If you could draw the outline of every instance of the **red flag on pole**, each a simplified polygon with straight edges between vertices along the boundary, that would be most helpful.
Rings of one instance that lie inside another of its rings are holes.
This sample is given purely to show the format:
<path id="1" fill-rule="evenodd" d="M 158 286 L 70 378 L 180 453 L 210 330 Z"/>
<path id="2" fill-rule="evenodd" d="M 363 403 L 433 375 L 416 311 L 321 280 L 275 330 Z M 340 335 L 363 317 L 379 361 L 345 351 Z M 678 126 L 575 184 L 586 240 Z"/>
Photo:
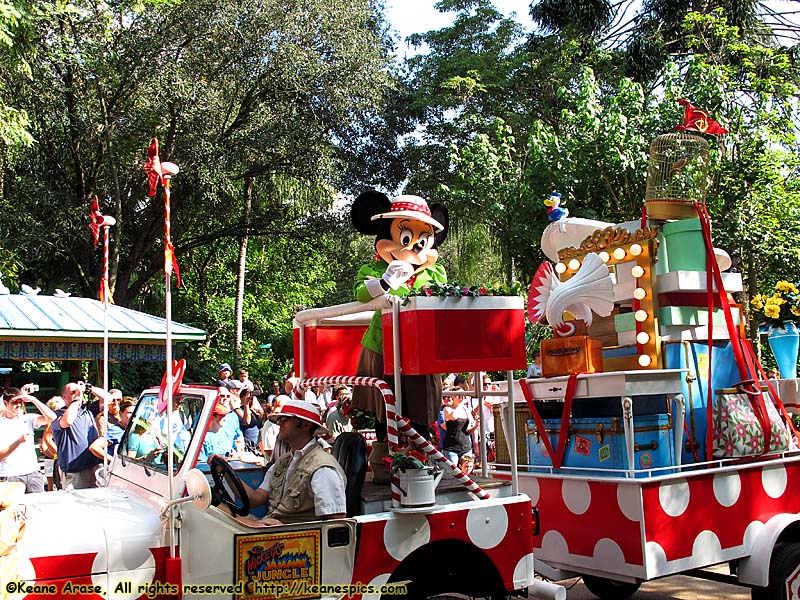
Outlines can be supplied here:
<path id="1" fill-rule="evenodd" d="M 159 182 L 163 176 L 159 155 L 159 143 L 157 138 L 153 138 L 148 149 L 148 158 L 144 166 L 146 172 L 148 177 L 149 197 L 152 197 L 156 195 Z"/>
<path id="2" fill-rule="evenodd" d="M 153 138 L 148 149 L 148 158 L 144 165 L 148 178 L 149 194 L 150 198 L 156 195 L 159 181 L 162 185 L 164 190 L 164 235 L 165 239 L 164 254 L 165 263 L 164 268 L 167 275 L 175 273 L 178 288 L 181 284 L 180 273 L 171 238 L 170 180 L 173 175 L 177 174 L 179 170 L 178 166 L 170 162 L 161 163 L 159 156 L 159 143 L 157 138 Z"/>
<path id="3" fill-rule="evenodd" d="M 729 132 L 724 128 L 715 120 L 710 117 L 708 112 L 704 110 L 694 107 L 687 99 L 679 99 L 678 103 L 684 107 L 684 122 L 676 127 L 677 130 L 686 131 L 693 131 L 710 134 L 724 134 Z"/>
<path id="4" fill-rule="evenodd" d="M 95 246 L 99 240 L 99 235 L 101 227 L 104 229 L 104 251 L 103 276 L 98 294 L 101 302 L 105 302 L 106 296 L 109 303 L 114 303 L 110 290 L 108 279 L 109 267 L 109 227 L 113 226 L 116 222 L 113 217 L 103 215 L 99 208 L 99 200 L 95 194 L 90 207 L 90 221 L 89 226 L 92 232 Z"/>
<path id="5" fill-rule="evenodd" d="M 103 224 L 104 217 L 103 216 L 99 209 L 99 202 L 96 194 L 90 206 L 89 221 L 90 219 L 89 225 L 88 225 L 92 232 L 95 247 L 99 240 L 100 229 Z"/>

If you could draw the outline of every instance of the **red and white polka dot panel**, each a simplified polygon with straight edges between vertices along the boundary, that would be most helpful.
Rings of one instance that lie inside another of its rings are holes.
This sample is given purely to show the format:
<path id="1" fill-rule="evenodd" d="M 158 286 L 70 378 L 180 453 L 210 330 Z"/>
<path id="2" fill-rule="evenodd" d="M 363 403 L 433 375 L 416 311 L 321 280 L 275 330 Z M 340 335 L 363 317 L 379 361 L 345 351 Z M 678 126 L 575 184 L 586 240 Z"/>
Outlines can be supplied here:
<path id="1" fill-rule="evenodd" d="M 479 547 L 491 559 L 508 591 L 531 585 L 533 575 L 533 555 L 524 550 L 532 545 L 531 504 L 510 498 L 505 501 L 475 501 L 467 504 L 460 503 L 452 508 L 445 506 L 429 514 L 391 514 L 387 520 L 384 514 L 358 518 L 360 522 L 359 547 L 352 581 L 380 583 L 387 581 L 391 573 L 414 551 L 432 542 L 447 540 L 461 541 Z"/>

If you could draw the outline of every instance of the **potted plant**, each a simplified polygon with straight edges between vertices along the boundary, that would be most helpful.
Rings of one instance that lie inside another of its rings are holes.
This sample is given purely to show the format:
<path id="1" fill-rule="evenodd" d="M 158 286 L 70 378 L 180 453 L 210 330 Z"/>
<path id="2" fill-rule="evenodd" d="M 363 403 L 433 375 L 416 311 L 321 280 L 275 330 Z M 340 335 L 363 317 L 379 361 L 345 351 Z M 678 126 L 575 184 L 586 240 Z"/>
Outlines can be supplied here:
<path id="1" fill-rule="evenodd" d="M 384 459 L 385 464 L 392 474 L 398 476 L 401 495 L 399 502 L 393 500 L 394 508 L 415 510 L 428 508 L 435 505 L 435 490 L 443 474 L 435 466 L 427 464 L 427 456 L 419 450 L 404 445 Z"/>
<path id="2" fill-rule="evenodd" d="M 796 284 L 782 279 L 776 283 L 772 294 L 757 294 L 750 303 L 756 317 L 760 323 L 766 326 L 768 342 L 775 357 L 782 378 L 791 379 L 796 377 L 796 368 L 800 336 L 797 324 L 800 319 L 800 290 Z"/>

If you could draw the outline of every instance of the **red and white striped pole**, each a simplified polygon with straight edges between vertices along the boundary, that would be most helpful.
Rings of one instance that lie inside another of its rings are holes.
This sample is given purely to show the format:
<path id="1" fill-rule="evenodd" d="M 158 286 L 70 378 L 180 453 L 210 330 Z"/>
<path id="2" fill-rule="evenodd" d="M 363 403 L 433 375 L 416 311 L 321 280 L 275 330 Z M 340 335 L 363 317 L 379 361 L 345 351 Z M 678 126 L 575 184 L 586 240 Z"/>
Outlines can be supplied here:
<path id="1" fill-rule="evenodd" d="M 109 241 L 110 235 L 109 230 L 111 226 L 115 225 L 116 221 L 113 217 L 105 216 L 103 218 L 104 242 L 104 251 L 103 274 L 102 288 L 103 292 L 104 325 L 103 346 L 103 389 L 107 392 L 109 388 L 109 377 L 108 373 L 109 351 L 108 314 L 109 292 Z M 106 445 L 108 442 L 108 401 L 105 401 L 103 410 L 106 429 L 104 435 L 106 439 Z M 107 451 L 104 454 L 104 472 L 107 472 L 109 464 L 109 457 Z"/>
<path id="2" fill-rule="evenodd" d="M 376 387 L 382 394 L 386 407 L 388 445 L 391 452 L 396 452 L 399 447 L 399 432 L 402 431 L 412 443 L 416 445 L 432 459 L 445 465 L 449 468 L 455 478 L 479 499 L 489 499 L 490 495 L 424 438 L 412 427 L 408 419 L 397 415 L 394 396 L 390 386 L 385 381 L 372 377 L 339 376 L 335 377 L 321 377 L 301 380 L 298 385 L 298 389 L 303 389 L 308 387 L 340 384 Z M 401 499 L 399 484 L 399 478 L 393 474 L 391 490 L 393 505 L 399 508 Z"/>

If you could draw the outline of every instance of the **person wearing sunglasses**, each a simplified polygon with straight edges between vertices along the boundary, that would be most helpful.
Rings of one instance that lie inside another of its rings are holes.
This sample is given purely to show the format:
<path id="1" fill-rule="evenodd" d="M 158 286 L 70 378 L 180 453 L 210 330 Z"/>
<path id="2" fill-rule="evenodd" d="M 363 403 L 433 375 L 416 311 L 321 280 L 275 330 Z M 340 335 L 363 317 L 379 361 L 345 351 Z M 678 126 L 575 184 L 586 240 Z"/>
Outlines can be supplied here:
<path id="1" fill-rule="evenodd" d="M 345 474 L 336 459 L 324 450 L 317 440 L 317 436 L 327 434 L 328 430 L 322 424 L 319 408 L 314 404 L 301 400 L 290 399 L 285 402 L 280 410 L 269 415 L 268 419 L 279 426 L 278 440 L 286 443 L 291 450 L 280 456 L 268 470 L 261 485 L 256 490 L 244 483 L 252 508 L 263 505 L 269 501 L 269 508 L 264 518 L 259 520 L 241 516 L 240 521 L 251 526 L 277 525 L 287 523 L 299 523 L 345 517 L 346 513 L 345 488 Z"/>
<path id="2" fill-rule="evenodd" d="M 214 406 L 211 420 L 204 438 L 202 446 L 198 458 L 198 462 L 207 460 L 210 456 L 215 455 L 226 457 L 230 457 L 234 450 L 232 442 L 225 429 L 224 423 L 227 421 L 230 410 L 223 403 L 219 402 Z"/>
<path id="3" fill-rule="evenodd" d="M 3 391 L 4 404 L 0 416 L 0 481 L 16 481 L 25 484 L 25 493 L 44 492 L 44 479 L 39 469 L 34 442 L 34 429 L 50 424 L 56 417 L 54 412 L 31 394 L 32 388 L 31 384 L 25 384 L 22 389 L 8 388 Z M 41 414 L 24 413 L 24 402 L 30 402 Z"/>

